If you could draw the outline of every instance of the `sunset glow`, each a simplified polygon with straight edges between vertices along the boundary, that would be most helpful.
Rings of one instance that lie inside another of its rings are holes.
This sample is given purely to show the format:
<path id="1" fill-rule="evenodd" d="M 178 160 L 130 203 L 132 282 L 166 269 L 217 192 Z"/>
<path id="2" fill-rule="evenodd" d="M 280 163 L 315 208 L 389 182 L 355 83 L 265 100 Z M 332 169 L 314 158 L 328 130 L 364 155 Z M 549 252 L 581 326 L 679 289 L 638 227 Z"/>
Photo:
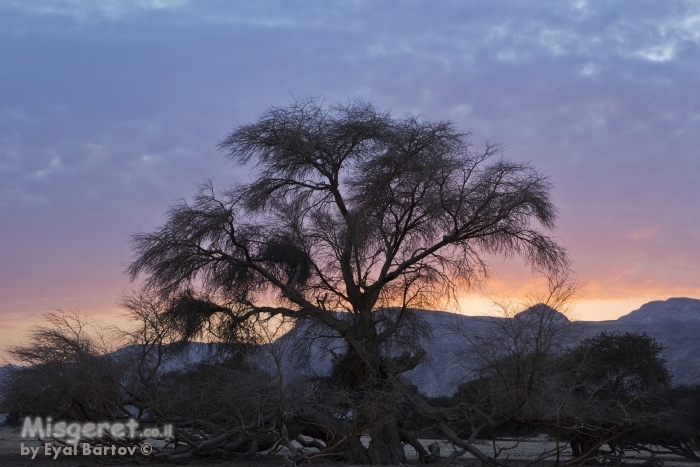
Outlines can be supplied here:
<path id="1" fill-rule="evenodd" d="M 324 8 L 315 3 L 259 2 L 237 5 L 205 1 L 34 1 L 3 2 L 0 6 L 1 69 L 0 78 L 0 343 L 19 342 L 41 315 L 55 308 L 78 309 L 107 323 L 124 323 L 116 303 L 123 290 L 133 285 L 123 273 L 131 258 L 129 235 L 156 227 L 175 198 L 187 198 L 206 177 L 222 190 L 237 180 L 249 182 L 249 172 L 226 162 L 215 146 L 234 126 L 252 121 L 271 105 L 285 105 L 294 96 L 320 96 L 330 102 L 358 96 L 398 115 L 412 111 L 433 120 L 451 119 L 459 129 L 472 132 L 475 146 L 491 140 L 506 142 L 505 158 L 527 161 L 549 175 L 559 216 L 555 234 L 570 252 L 574 270 L 585 286 L 572 314 L 580 320 L 613 320 L 649 301 L 678 297 L 700 298 L 700 93 L 700 3 L 630 2 L 603 4 L 584 2 L 468 2 L 400 5 L 362 1 Z M 522 298 L 537 282 L 528 266 L 518 259 L 492 259 L 493 279 L 481 288 L 465 292 L 458 311 L 468 314 L 492 314 L 488 298 L 499 293 Z"/>

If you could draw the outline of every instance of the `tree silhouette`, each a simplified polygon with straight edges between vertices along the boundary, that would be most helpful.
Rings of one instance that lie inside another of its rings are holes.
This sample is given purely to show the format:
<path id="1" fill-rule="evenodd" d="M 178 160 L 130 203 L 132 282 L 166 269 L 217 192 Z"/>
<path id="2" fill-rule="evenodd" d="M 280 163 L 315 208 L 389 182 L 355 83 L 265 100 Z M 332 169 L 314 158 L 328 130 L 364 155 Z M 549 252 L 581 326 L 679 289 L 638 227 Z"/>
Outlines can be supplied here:
<path id="1" fill-rule="evenodd" d="M 432 122 L 410 115 L 398 118 L 361 100 L 330 105 L 308 98 L 282 108 L 272 107 L 255 122 L 235 129 L 218 146 L 232 162 L 251 166 L 256 179 L 217 194 L 209 181 L 201 186 L 191 203 L 179 201 L 168 211 L 163 226 L 133 236 L 134 259 L 127 269 L 132 279 L 142 276 L 144 289 L 178 305 L 172 307 L 173 322 L 185 328 L 188 339 L 206 331 L 223 340 L 255 339 L 255 331 L 273 319 L 310 320 L 319 326 L 308 327 L 343 340 L 345 351 L 335 356 L 331 387 L 352 393 L 354 424 L 348 425 L 311 411 L 299 415 L 294 422 L 355 463 L 396 463 L 405 461 L 402 442 L 416 443 L 411 433 L 402 428 L 400 404 L 410 404 L 424 417 L 432 418 L 455 444 L 476 452 L 471 444 L 457 438 L 444 415 L 424 401 L 401 374 L 417 366 L 424 354 L 408 336 L 418 333 L 417 320 L 408 319 L 412 309 L 440 305 L 455 298 L 456 292 L 490 276 L 491 270 L 485 255 L 522 255 L 536 271 L 555 272 L 569 267 L 565 250 L 544 232 L 553 228 L 557 212 L 550 199 L 550 181 L 528 164 L 509 161 L 501 156 L 502 145 L 489 143 L 478 149 L 449 122 Z M 364 448 L 356 437 L 358 428 L 371 436 L 370 448 Z M 378 410 L 373 400 L 383 400 L 384 410 Z"/>

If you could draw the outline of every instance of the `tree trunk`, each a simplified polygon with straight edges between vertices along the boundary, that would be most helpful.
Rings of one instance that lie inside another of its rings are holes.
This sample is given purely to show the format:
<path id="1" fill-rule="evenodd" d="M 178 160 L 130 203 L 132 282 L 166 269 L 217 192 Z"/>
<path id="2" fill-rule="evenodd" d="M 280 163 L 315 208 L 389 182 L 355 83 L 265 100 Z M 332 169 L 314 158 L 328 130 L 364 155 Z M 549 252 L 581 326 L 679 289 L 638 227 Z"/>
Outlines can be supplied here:
<path id="1" fill-rule="evenodd" d="M 341 457 L 346 461 L 355 464 L 362 464 L 364 465 L 373 463 L 369 455 L 368 450 L 362 443 L 359 438 L 353 438 L 343 446 Z"/>
<path id="2" fill-rule="evenodd" d="M 353 392 L 359 404 L 353 410 L 356 422 L 362 426 L 361 431 L 369 432 L 370 440 L 368 448 L 364 448 L 358 438 L 352 440 L 354 444 L 343 447 L 343 458 L 353 463 L 381 465 L 392 465 L 406 462 L 404 446 L 400 433 L 401 419 L 396 395 L 397 389 L 397 375 L 415 366 L 424 354 L 412 356 L 407 354 L 400 357 L 386 357 L 382 355 L 377 337 L 377 330 L 370 307 L 357 315 L 354 323 L 352 339 L 347 340 L 348 345 L 345 355 L 335 360 L 331 378 L 339 388 Z"/>
<path id="3" fill-rule="evenodd" d="M 398 419 L 396 416 L 392 421 L 370 432 L 371 440 L 369 444 L 368 454 L 372 464 L 381 465 L 391 465 L 406 462 L 404 448 L 399 435 L 398 424 Z"/>
<path id="4" fill-rule="evenodd" d="M 594 452 L 590 452 L 595 444 L 595 441 L 585 434 L 576 433 L 570 442 L 572 450 L 572 458 L 577 459 L 582 457 L 588 455 L 589 459 L 585 461 L 585 465 L 596 465 L 596 460 L 592 458 L 597 454 L 597 448 Z"/>

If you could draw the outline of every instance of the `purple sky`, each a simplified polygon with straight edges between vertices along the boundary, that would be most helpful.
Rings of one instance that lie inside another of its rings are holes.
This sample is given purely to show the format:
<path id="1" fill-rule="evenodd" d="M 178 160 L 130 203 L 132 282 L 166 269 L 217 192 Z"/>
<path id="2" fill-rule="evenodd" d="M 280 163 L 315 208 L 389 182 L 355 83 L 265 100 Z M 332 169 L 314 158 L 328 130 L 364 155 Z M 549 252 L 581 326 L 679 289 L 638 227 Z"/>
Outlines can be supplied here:
<path id="1" fill-rule="evenodd" d="M 5 0 L 0 5 L 0 340 L 19 340 L 26 327 L 51 308 L 71 308 L 106 318 L 118 312 L 114 304 L 121 290 L 130 285 L 123 272 L 130 259 L 128 236 L 135 231 L 153 228 L 174 198 L 190 196 L 196 184 L 210 175 L 219 188 L 247 175 L 224 160 L 214 147 L 234 126 L 252 121 L 270 105 L 285 105 L 294 96 L 320 96 L 330 102 L 358 96 L 399 114 L 412 111 L 434 119 L 452 119 L 460 129 L 473 131 L 475 143 L 487 140 L 507 142 L 506 156 L 529 162 L 552 177 L 554 200 L 560 210 L 557 234 L 570 250 L 577 272 L 588 284 L 578 310 L 584 319 L 616 318 L 652 299 L 700 294 L 700 2 L 619 1 L 345 2 L 236 2 L 219 1 Z M 520 262 L 496 262 L 494 283 L 464 300 L 464 313 L 484 311 L 483 295 L 491 291 L 519 294 L 531 284 L 531 274 Z"/>

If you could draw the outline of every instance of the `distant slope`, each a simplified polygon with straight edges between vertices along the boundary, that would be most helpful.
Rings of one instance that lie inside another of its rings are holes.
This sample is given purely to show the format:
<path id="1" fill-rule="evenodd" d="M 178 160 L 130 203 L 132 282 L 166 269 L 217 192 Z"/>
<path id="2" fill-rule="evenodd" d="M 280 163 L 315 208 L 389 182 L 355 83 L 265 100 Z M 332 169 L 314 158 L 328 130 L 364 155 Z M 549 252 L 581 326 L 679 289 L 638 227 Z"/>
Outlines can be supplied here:
<path id="1" fill-rule="evenodd" d="M 672 320 L 690 323 L 700 323 L 700 300 L 691 298 L 669 298 L 668 300 L 662 301 L 654 301 L 646 303 L 639 308 L 626 315 L 619 318 L 620 321 L 631 323 L 650 324 L 666 320 Z"/>
<path id="2" fill-rule="evenodd" d="M 591 337 L 603 331 L 625 333 L 645 333 L 654 338 L 664 347 L 662 353 L 672 374 L 674 384 L 700 384 L 700 300 L 689 298 L 672 298 L 665 301 L 650 302 L 620 319 L 600 322 L 582 321 L 574 322 L 576 339 L 572 344 L 587 337 Z M 474 360 L 464 353 L 465 345 L 464 338 L 460 336 L 459 329 L 467 329 L 477 333 L 486 329 L 489 321 L 504 319 L 498 318 L 467 316 L 443 312 L 419 311 L 433 327 L 434 339 L 422 343 L 427 352 L 425 361 L 407 375 L 421 392 L 429 396 L 447 395 L 452 393 L 460 379 L 464 377 L 466 369 L 474 364 Z M 527 310 L 519 316 L 527 314 Z"/>
<path id="3" fill-rule="evenodd" d="M 700 384 L 700 321 L 692 321 L 683 314 L 679 315 L 686 320 L 674 318 L 672 313 L 664 312 L 661 316 L 652 314 L 641 319 L 649 318 L 649 322 L 645 323 L 622 319 L 598 322 L 577 321 L 573 323 L 575 340 L 572 344 L 587 337 L 591 337 L 603 331 L 625 333 L 645 333 L 654 338 L 665 348 L 661 353 L 673 375 L 673 384 Z M 486 328 L 489 320 L 498 320 L 503 318 L 473 317 L 441 312 L 420 312 L 429 314 L 427 318 L 433 328 L 434 340 L 422 342 L 427 352 L 425 361 L 406 375 L 423 394 L 430 396 L 449 395 L 453 393 L 458 383 L 465 376 L 467 368 L 475 364 L 474 360 L 464 353 L 465 341 L 457 332 L 459 328 L 470 329 L 477 333 Z M 680 299 L 696 302 L 700 300 L 688 299 Z"/>

